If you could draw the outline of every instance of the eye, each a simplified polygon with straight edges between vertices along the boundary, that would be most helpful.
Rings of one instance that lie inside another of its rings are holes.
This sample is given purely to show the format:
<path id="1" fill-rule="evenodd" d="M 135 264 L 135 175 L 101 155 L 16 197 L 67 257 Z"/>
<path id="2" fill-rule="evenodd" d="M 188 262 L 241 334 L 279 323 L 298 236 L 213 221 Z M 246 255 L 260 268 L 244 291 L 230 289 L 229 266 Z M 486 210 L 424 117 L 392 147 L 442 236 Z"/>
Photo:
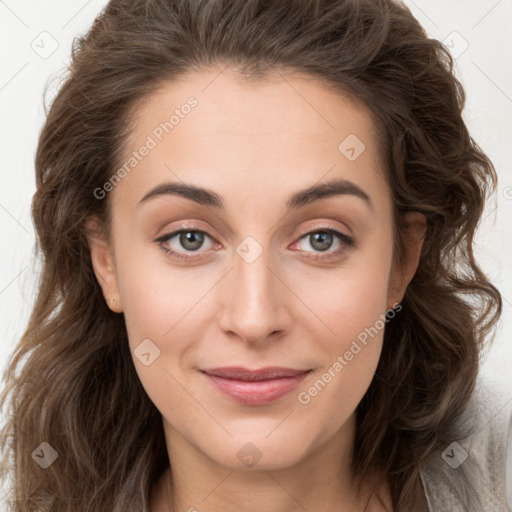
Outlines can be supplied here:
<path id="1" fill-rule="evenodd" d="M 353 238 L 339 231 L 329 227 L 326 228 L 316 229 L 301 236 L 299 241 L 304 239 L 307 242 L 303 245 L 312 247 L 312 251 L 305 250 L 305 252 L 313 252 L 312 256 L 305 256 L 308 258 L 316 260 L 325 260 L 335 258 L 346 252 L 350 248 L 356 245 Z M 329 251 L 329 249 L 334 245 L 338 245 L 335 250 Z"/>
<path id="2" fill-rule="evenodd" d="M 196 252 L 200 253 L 199 249 L 201 249 L 205 243 L 205 239 L 213 240 L 206 232 L 194 227 L 186 227 L 182 226 L 179 230 L 174 231 L 161 237 L 156 240 L 161 248 L 167 253 L 175 257 L 186 260 L 195 258 L 195 255 L 185 254 L 188 252 Z M 210 248 L 214 244 L 210 244 Z"/>

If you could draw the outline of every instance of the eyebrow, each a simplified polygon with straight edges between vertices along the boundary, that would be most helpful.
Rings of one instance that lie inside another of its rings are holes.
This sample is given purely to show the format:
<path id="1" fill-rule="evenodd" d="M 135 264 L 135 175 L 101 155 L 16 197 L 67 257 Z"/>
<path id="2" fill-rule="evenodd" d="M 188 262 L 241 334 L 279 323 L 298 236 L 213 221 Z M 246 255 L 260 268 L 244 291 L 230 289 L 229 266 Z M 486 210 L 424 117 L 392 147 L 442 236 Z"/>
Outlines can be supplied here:
<path id="1" fill-rule="evenodd" d="M 365 201 L 369 207 L 373 210 L 373 204 L 371 199 L 366 192 L 353 182 L 339 178 L 320 184 L 316 184 L 294 193 L 288 200 L 286 204 L 287 210 L 297 209 L 318 200 L 334 196 L 345 195 L 349 195 L 357 197 Z M 149 200 L 160 196 L 175 195 L 191 200 L 201 205 L 219 208 L 224 208 L 224 202 L 221 196 L 209 189 L 204 188 L 189 184 L 182 183 L 168 182 L 159 185 L 152 189 L 140 200 L 139 205 Z"/>

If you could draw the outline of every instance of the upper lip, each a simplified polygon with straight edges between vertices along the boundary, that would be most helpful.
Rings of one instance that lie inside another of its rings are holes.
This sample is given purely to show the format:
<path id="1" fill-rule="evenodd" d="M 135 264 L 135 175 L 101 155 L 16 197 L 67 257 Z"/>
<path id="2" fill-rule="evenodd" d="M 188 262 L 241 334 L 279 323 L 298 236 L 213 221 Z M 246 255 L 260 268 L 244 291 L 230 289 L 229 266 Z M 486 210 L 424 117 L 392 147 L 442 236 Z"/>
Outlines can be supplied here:
<path id="1" fill-rule="evenodd" d="M 303 374 L 310 371 L 310 369 L 296 369 L 281 367 L 267 367 L 253 370 L 242 367 L 222 367 L 220 368 L 203 369 L 202 372 L 212 376 L 216 376 L 230 379 L 248 381 L 257 381 L 281 378 L 288 377 L 292 377 Z"/>

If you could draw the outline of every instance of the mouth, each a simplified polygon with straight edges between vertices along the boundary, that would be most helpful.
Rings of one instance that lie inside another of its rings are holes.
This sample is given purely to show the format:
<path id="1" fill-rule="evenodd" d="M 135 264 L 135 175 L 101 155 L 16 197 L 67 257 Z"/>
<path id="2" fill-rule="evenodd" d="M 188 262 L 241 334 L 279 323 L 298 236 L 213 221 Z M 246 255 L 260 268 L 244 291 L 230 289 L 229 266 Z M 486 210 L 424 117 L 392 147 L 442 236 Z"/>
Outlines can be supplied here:
<path id="1" fill-rule="evenodd" d="M 203 370 L 201 371 L 218 391 L 245 405 L 264 405 L 274 402 L 288 394 L 294 389 L 311 373 L 312 369 L 307 370 L 278 367 L 271 367 L 254 370 L 238 367 L 226 367 Z"/>

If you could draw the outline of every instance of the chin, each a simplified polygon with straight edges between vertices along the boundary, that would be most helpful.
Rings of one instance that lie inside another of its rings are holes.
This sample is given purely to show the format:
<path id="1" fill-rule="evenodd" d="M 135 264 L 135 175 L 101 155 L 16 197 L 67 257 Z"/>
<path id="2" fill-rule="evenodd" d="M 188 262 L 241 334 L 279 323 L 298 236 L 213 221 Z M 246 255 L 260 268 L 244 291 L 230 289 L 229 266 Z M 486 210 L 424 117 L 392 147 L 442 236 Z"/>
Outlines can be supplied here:
<path id="1" fill-rule="evenodd" d="M 220 465 L 239 471 L 274 471 L 289 468 L 300 462 L 306 455 L 305 447 L 309 445 L 308 441 L 290 438 L 285 431 L 281 436 L 277 435 L 272 439 L 273 433 L 269 437 L 259 434 L 253 436 L 249 435 L 236 436 L 223 446 L 204 446 L 203 450 L 206 455 Z"/>

